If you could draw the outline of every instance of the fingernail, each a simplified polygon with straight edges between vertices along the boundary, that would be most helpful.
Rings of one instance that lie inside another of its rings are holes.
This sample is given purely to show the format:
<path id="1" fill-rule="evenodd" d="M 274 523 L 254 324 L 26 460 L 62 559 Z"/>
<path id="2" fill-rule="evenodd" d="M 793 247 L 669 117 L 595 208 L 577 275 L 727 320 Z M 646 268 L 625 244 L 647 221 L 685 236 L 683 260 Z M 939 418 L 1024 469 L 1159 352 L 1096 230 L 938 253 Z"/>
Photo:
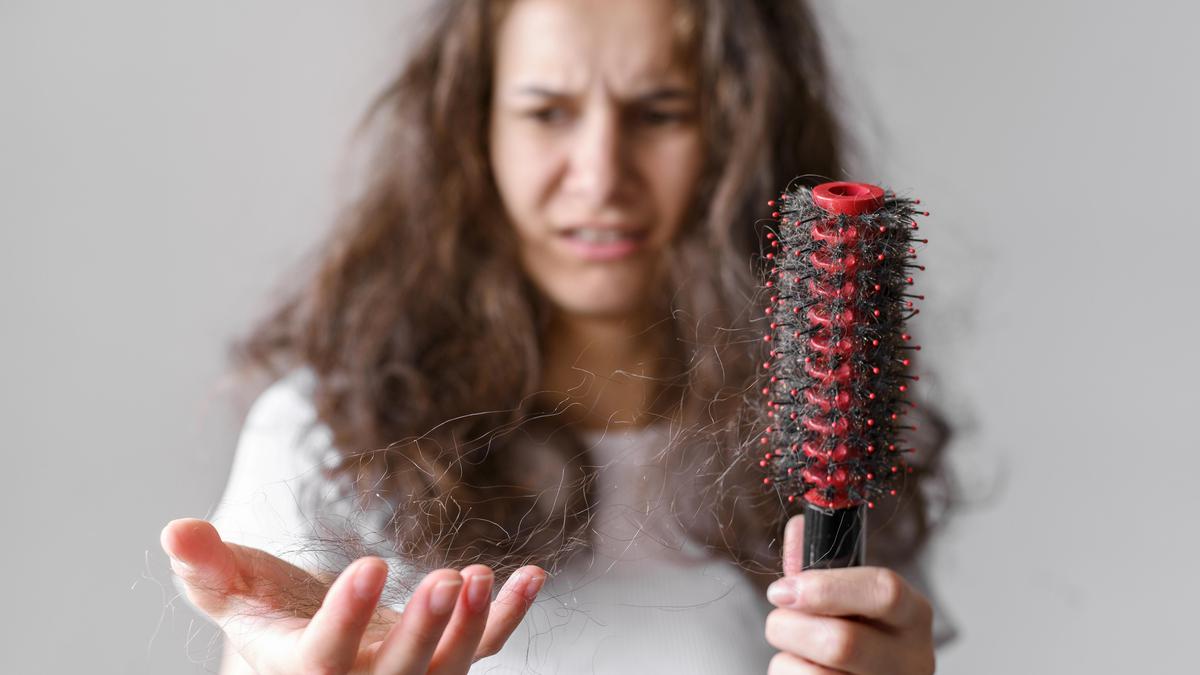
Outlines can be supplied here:
<path id="1" fill-rule="evenodd" d="M 490 595 L 492 575 L 488 574 L 475 574 L 470 577 L 467 583 L 467 602 L 468 606 L 472 611 L 479 612 L 486 608 L 490 600 Z"/>
<path id="2" fill-rule="evenodd" d="M 386 576 L 386 569 L 377 565 L 362 565 L 355 573 L 352 583 L 354 593 L 360 600 L 369 601 L 374 601 L 376 596 L 380 589 L 382 578 Z"/>
<path id="3" fill-rule="evenodd" d="M 515 596 L 522 593 L 528 578 L 528 574 L 523 571 L 518 571 L 509 577 L 502 587 L 500 596 L 507 599 L 511 596 Z"/>
<path id="4" fill-rule="evenodd" d="M 789 606 L 795 603 L 796 596 L 790 585 L 783 581 L 777 581 L 768 587 L 767 593 L 767 597 L 770 602 L 777 606 Z"/>
<path id="5" fill-rule="evenodd" d="M 432 590 L 429 597 L 429 610 L 436 616 L 446 616 L 452 611 L 462 585 L 462 580 L 457 578 L 438 581 Z"/>
<path id="6" fill-rule="evenodd" d="M 525 583 L 523 593 L 526 600 L 531 601 L 535 601 L 545 581 L 546 576 L 542 574 L 537 575 L 532 575 Z"/>

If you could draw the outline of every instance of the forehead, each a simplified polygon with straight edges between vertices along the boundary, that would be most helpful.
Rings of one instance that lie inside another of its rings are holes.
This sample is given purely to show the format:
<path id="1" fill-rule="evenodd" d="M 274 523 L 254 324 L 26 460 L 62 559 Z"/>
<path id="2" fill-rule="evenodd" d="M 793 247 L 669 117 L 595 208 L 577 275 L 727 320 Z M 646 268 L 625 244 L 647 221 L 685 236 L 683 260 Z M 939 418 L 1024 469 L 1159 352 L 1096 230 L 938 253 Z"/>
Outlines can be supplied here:
<path id="1" fill-rule="evenodd" d="M 499 88 L 532 84 L 575 92 L 598 84 L 620 93 L 631 93 L 641 88 L 666 81 L 682 82 L 689 69 L 679 59 L 680 18 L 674 0 L 516 0 L 499 26 L 496 49 L 496 75 Z"/>

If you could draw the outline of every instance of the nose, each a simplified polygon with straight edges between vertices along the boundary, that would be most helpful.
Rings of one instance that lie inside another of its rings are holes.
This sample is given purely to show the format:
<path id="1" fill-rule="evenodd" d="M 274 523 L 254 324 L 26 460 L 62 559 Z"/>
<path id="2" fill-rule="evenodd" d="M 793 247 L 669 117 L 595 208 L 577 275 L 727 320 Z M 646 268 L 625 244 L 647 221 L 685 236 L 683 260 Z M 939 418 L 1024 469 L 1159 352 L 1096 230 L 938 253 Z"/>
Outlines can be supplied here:
<path id="1" fill-rule="evenodd" d="M 568 190 L 591 207 L 599 207 L 614 200 L 620 188 L 626 168 L 624 143 L 621 132 L 619 116 L 616 111 L 608 109 L 593 109 L 576 131 L 570 154 L 570 164 L 567 182 Z"/>

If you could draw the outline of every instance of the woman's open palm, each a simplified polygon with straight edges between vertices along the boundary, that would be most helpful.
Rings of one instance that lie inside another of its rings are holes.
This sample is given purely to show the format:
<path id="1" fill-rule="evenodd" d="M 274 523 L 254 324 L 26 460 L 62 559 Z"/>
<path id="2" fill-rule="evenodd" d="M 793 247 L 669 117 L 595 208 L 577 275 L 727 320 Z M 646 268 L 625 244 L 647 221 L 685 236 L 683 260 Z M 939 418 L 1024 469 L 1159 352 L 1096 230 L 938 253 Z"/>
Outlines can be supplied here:
<path id="1" fill-rule="evenodd" d="M 496 653 L 519 624 L 545 580 L 545 572 L 534 566 L 523 567 L 512 575 L 494 602 L 490 601 L 494 575 L 488 567 L 475 564 L 460 571 L 444 569 L 429 573 L 417 587 L 402 613 L 377 606 L 387 577 L 387 565 L 377 557 L 364 557 L 353 562 L 330 584 L 285 561 L 260 550 L 224 542 L 210 523 L 195 518 L 171 521 L 162 531 L 161 542 L 192 603 L 218 624 L 231 644 L 256 673 L 369 673 L 375 675 L 464 674 L 475 660 Z"/>

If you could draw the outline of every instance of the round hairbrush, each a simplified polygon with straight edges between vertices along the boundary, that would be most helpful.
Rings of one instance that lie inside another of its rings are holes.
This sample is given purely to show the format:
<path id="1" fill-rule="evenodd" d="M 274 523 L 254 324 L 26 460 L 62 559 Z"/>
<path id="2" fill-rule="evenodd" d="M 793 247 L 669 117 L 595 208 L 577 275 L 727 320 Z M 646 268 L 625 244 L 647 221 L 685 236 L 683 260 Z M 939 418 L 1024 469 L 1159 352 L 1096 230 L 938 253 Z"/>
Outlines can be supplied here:
<path id="1" fill-rule="evenodd" d="M 794 187 L 768 203 L 775 225 L 767 231 L 766 319 L 771 324 L 763 339 L 767 354 L 762 366 L 765 421 L 756 449 L 763 454 L 758 464 L 769 472 L 763 484 L 774 487 L 789 504 L 801 501 L 804 517 L 803 568 L 849 567 L 863 564 L 866 544 L 866 512 L 886 495 L 895 495 L 908 471 L 900 435 L 916 428 L 904 422 L 905 412 L 916 405 L 905 398 L 911 383 L 919 378 L 907 372 L 915 346 L 904 325 L 915 314 L 912 271 L 925 268 L 915 263 L 915 232 L 918 200 L 901 198 L 872 184 L 831 181 L 812 188 Z"/>

